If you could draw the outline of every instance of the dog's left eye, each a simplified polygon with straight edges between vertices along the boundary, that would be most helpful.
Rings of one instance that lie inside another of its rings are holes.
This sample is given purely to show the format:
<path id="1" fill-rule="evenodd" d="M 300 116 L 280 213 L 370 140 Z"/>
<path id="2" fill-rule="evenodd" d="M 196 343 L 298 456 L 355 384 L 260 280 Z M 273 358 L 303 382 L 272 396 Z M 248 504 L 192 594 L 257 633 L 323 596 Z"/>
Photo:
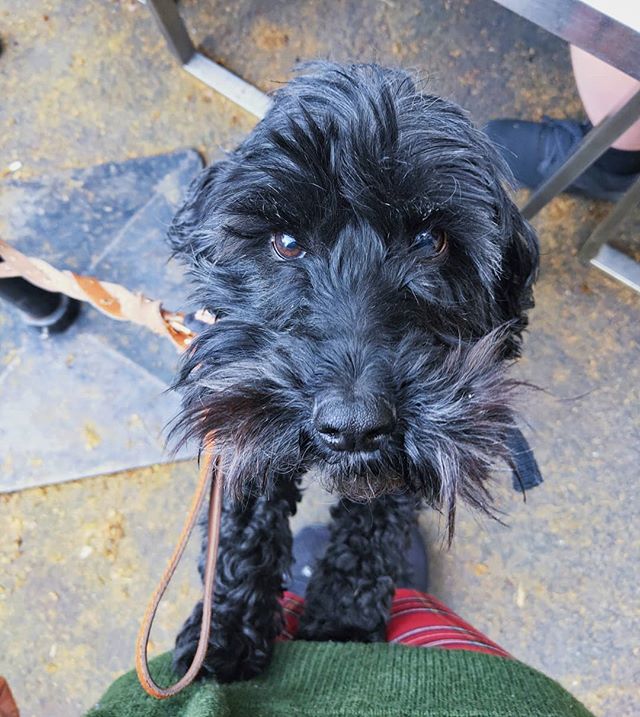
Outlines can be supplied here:
<path id="1" fill-rule="evenodd" d="M 448 239 L 446 232 L 438 229 L 425 230 L 418 233 L 414 238 L 414 242 L 420 249 L 425 250 L 429 253 L 429 255 L 434 257 L 443 253 L 447 246 Z"/>
<path id="2" fill-rule="evenodd" d="M 287 260 L 297 259 L 304 256 L 306 252 L 304 251 L 295 238 L 287 234 L 278 232 L 273 234 L 271 238 L 271 242 L 273 249 L 280 259 Z"/>

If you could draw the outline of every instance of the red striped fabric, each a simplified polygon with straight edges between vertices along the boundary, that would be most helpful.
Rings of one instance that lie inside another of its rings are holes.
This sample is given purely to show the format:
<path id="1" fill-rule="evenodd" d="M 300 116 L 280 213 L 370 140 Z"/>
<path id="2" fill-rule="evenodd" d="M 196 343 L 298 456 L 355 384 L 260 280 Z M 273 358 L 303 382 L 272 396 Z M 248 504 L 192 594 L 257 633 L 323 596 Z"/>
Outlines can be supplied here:
<path id="1" fill-rule="evenodd" d="M 388 642 L 420 647 L 438 647 L 444 649 L 461 649 L 508 657 L 512 657 L 507 652 L 468 623 L 434 597 L 412 589 L 399 588 L 393 598 L 386 636 Z M 284 626 L 279 640 L 294 640 L 298 627 L 299 619 L 304 609 L 304 599 L 292 593 L 286 591 L 281 600 L 284 618 Z"/>

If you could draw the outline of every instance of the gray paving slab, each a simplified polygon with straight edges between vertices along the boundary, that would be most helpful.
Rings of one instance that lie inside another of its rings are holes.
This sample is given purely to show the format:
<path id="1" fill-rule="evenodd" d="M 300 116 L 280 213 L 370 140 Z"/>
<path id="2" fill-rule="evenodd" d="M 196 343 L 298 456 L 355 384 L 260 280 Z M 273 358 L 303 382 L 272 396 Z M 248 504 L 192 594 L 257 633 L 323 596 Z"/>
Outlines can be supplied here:
<path id="1" fill-rule="evenodd" d="M 49 335 L 26 326 L 10 305 L 0 306 L 0 352 L 3 362 L 0 372 L 0 442 L 4 447 L 0 469 L 0 492 L 56 483 L 175 459 L 165 448 L 165 427 L 178 411 L 178 397 L 167 392 L 179 358 L 172 343 L 139 327 L 111 320 L 86 305 L 75 324 L 64 334 Z M 181 266 L 171 259 L 165 239 L 166 229 L 189 182 L 202 166 L 197 152 L 187 151 L 168 155 L 109 164 L 83 170 L 74 170 L 24 182 L 11 181 L 0 189 L 0 204 L 6 209 L 7 239 L 27 254 L 36 255 L 60 267 L 114 281 L 154 298 L 161 298 L 169 308 L 185 308 L 188 291 Z"/>

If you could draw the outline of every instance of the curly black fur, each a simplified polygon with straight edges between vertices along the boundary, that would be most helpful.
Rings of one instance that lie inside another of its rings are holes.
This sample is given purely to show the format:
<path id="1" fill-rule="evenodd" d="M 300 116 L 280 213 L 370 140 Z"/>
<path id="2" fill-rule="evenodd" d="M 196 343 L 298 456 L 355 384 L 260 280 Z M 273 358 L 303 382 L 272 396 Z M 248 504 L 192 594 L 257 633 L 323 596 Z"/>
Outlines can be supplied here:
<path id="1" fill-rule="evenodd" d="M 282 615 L 278 597 L 283 592 L 283 579 L 291 561 L 292 539 L 288 522 L 300 497 L 297 481 L 285 479 L 277 482 L 271 490 L 261 496 L 247 496 L 243 501 L 226 501 L 223 506 L 215 590 L 215 608 L 212 614 L 210 640 L 203 674 L 216 676 L 219 681 L 250 678 L 259 673 L 268 662 L 275 638 L 281 631 Z M 202 605 L 200 601 L 183 627 L 177 639 L 173 657 L 176 670 L 182 675 L 191 664 L 197 646 L 202 618 Z M 203 577 L 207 538 L 206 530 L 203 536 L 199 573 Z"/>
<path id="2" fill-rule="evenodd" d="M 518 356 L 538 263 L 537 239 L 505 191 L 506 168 L 488 142 L 455 104 L 421 92 L 407 73 L 371 65 L 340 66 L 321 62 L 277 92 L 268 115 L 236 150 L 197 177 L 169 232 L 174 249 L 188 261 L 199 301 L 220 320 L 197 337 L 184 359 L 177 384 L 183 394 L 183 412 L 175 431 L 199 438 L 214 429 L 228 486 L 221 568 L 207 669 L 224 680 L 252 675 L 262 669 L 278 626 L 276 600 L 291 541 L 284 520 L 293 509 L 281 492 L 312 466 L 328 486 L 350 502 L 337 510 L 332 545 L 310 590 L 303 636 L 379 639 L 416 498 L 449 513 L 451 532 L 457 496 L 490 513 L 487 482 L 495 462 L 507 459 L 506 437 L 513 424 L 507 363 Z M 320 437 L 314 418 L 319 399 L 331 393 L 365 405 L 380 400 L 393 409 L 393 428 L 370 450 L 334 450 Z M 279 232 L 292 236 L 306 254 L 285 262 L 272 251 L 270 238 Z M 194 645 L 196 613 L 177 640 L 176 665 L 182 671 Z"/>
<path id="3" fill-rule="evenodd" d="M 305 612 L 301 619 L 298 637 L 302 639 L 371 642 L 385 640 L 386 619 L 388 615 L 395 586 L 406 584 L 407 576 L 406 554 L 409 546 L 410 533 L 418 503 L 413 495 L 397 494 L 383 496 L 368 504 L 356 503 L 345 499 L 331 509 L 332 520 L 329 544 L 324 555 L 317 563 L 306 597 Z"/>

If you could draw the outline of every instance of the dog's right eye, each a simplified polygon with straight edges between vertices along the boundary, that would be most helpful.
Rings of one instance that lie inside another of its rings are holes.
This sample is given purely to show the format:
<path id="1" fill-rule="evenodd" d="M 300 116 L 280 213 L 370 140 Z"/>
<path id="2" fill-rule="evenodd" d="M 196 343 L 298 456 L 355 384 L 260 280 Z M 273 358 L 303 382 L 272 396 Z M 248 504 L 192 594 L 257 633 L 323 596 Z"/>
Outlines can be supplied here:
<path id="1" fill-rule="evenodd" d="M 446 232 L 438 229 L 432 229 L 428 230 L 424 229 L 415 236 L 414 241 L 415 245 L 419 247 L 431 257 L 435 258 L 443 253 L 447 247 L 448 239 Z"/>
<path id="2" fill-rule="evenodd" d="M 280 259 L 287 260 L 302 258 L 306 253 L 302 248 L 294 237 L 285 233 L 277 232 L 272 235 L 271 242 L 273 249 Z"/>

